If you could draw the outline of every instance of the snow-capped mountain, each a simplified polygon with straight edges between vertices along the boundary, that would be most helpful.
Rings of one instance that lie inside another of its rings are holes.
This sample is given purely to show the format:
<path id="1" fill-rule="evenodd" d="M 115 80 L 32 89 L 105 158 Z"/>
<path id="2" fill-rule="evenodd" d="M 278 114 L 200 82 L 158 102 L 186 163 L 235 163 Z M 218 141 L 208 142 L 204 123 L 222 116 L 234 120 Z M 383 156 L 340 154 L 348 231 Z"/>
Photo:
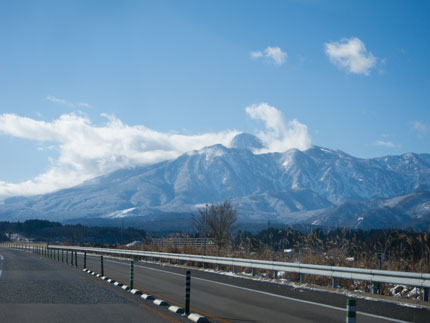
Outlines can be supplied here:
<path id="1" fill-rule="evenodd" d="M 258 154 L 263 145 L 260 140 L 250 134 L 242 134 L 234 137 L 230 149 L 218 144 L 184 154 L 174 160 L 166 161 L 145 167 L 119 170 L 72 188 L 36 197 L 7 199 L 0 207 L 0 219 L 19 218 L 38 218 L 65 219 L 83 217 L 96 217 L 151 216 L 155 214 L 195 212 L 206 204 L 230 199 L 238 210 L 239 218 L 245 221 L 267 221 L 287 223 L 301 222 L 309 218 L 315 221 L 315 214 L 334 209 L 345 203 L 374 200 L 383 198 L 387 199 L 419 191 L 430 191 L 430 154 L 408 154 L 370 159 L 355 158 L 345 153 L 315 146 L 305 151 L 294 149 L 281 153 Z"/>
<path id="2" fill-rule="evenodd" d="M 314 220 L 308 219 L 309 222 L 315 225 L 319 225 L 335 227 L 349 227 L 361 229 L 386 228 L 417 228 L 426 230 L 430 230 L 430 192 L 418 192 L 396 197 L 391 199 L 379 199 L 370 201 L 352 202 L 348 202 L 332 209 L 325 210 L 314 217 Z"/>

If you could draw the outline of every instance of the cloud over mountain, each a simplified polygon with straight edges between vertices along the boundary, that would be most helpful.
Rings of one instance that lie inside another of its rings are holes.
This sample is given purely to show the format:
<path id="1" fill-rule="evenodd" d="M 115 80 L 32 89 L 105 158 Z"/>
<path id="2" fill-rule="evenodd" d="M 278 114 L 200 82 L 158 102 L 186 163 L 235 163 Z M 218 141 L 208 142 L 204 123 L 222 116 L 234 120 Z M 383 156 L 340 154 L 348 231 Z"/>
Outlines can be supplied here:
<path id="1" fill-rule="evenodd" d="M 24 139 L 35 141 L 58 151 L 58 158 L 50 161 L 50 167 L 46 172 L 24 182 L 18 183 L 8 183 L 0 180 L 0 199 L 11 196 L 41 194 L 76 185 L 86 180 L 123 168 L 152 164 L 160 161 L 173 159 L 185 152 L 216 144 L 229 146 L 233 138 L 242 131 L 230 130 L 192 135 L 177 134 L 155 131 L 142 125 L 131 126 L 124 123 L 114 116 L 102 114 L 106 119 L 106 123 L 102 125 L 94 125 L 88 117 L 82 114 L 71 113 L 62 115 L 57 119 L 49 122 L 37 120 L 12 114 L 0 114 L 0 133 Z M 306 126 L 295 120 L 285 122 L 282 113 L 275 108 L 265 103 L 246 108 L 247 113 L 254 119 L 259 119 L 264 121 L 266 128 L 257 134 L 266 146 L 265 151 L 282 151 L 292 147 L 304 149 L 310 144 Z"/>
<path id="2" fill-rule="evenodd" d="M 266 103 L 262 103 L 246 107 L 247 114 L 253 119 L 262 120 L 265 124 L 265 131 L 260 131 L 257 136 L 261 139 L 265 147 L 260 151 L 264 153 L 269 152 L 283 152 L 292 148 L 297 148 L 301 150 L 308 149 L 311 145 L 311 139 L 306 126 L 295 119 L 285 122 L 283 114 L 277 109 Z"/>

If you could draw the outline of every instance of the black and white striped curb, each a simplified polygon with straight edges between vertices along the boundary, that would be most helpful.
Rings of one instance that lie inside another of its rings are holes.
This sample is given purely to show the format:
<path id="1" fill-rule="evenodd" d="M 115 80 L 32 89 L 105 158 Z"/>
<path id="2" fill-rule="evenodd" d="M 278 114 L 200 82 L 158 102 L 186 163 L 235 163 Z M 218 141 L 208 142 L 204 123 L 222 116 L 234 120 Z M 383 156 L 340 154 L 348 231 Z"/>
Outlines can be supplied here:
<path id="1" fill-rule="evenodd" d="M 177 306 L 173 305 L 172 305 L 168 307 L 169 311 L 180 314 L 183 314 L 184 312 L 184 308 L 182 307 Z"/>
<path id="2" fill-rule="evenodd" d="M 130 287 L 122 283 L 109 278 L 107 276 L 103 276 L 84 267 L 83 271 L 89 274 L 97 277 L 125 290 L 126 290 L 135 295 L 140 295 L 141 298 L 147 301 L 153 301 L 153 304 L 162 307 L 167 307 L 169 311 L 182 315 L 184 314 L 184 308 L 179 306 L 173 305 L 169 305 L 169 303 L 161 299 L 155 299 L 152 295 L 144 293 L 139 290 L 134 288 L 130 290 Z M 194 322 L 210 322 L 206 317 L 196 313 L 192 313 L 187 316 L 187 318 Z"/>

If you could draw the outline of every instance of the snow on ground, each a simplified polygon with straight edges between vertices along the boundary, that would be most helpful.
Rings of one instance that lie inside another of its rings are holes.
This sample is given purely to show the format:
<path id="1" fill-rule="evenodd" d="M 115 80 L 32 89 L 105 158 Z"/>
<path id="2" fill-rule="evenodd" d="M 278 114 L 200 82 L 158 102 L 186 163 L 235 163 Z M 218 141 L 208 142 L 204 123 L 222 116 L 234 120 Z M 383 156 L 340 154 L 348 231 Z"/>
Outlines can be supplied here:
<path id="1" fill-rule="evenodd" d="M 257 274 L 253 277 L 251 272 L 242 271 L 241 273 L 235 273 L 231 271 L 219 271 L 214 269 L 193 267 L 192 269 L 207 272 L 243 279 L 248 279 L 267 282 L 282 285 L 287 285 L 298 290 L 306 290 L 339 294 L 355 298 L 381 302 L 392 303 L 403 306 L 413 308 L 429 308 L 426 306 L 418 304 L 414 304 L 381 298 L 373 296 L 366 296 L 365 292 L 359 289 L 352 291 L 339 288 L 335 290 L 331 289 L 327 289 L 327 286 L 319 286 L 306 284 L 301 284 L 288 279 L 280 278 L 285 276 L 286 271 L 278 271 L 278 279 L 271 278 L 269 274 Z M 402 285 L 396 285 L 391 290 L 394 296 L 400 297 L 409 290 L 407 298 L 417 299 L 421 296 L 421 292 L 420 288 L 413 288 Z M 184 267 L 184 265 L 154 262 L 156 261 L 139 260 L 143 263 L 156 264 L 163 266 Z M 124 260 L 124 258 L 113 256 L 105 256 L 105 258 L 119 259 Z"/>

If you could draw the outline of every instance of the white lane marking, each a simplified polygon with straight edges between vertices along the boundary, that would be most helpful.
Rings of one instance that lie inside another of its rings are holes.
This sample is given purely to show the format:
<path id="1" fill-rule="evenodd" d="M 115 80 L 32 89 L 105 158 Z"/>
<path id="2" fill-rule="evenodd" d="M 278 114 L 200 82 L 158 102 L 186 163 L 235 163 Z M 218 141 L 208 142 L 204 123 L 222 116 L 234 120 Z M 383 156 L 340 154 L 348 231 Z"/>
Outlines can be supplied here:
<path id="1" fill-rule="evenodd" d="M 310 301 L 288 297 L 286 296 L 274 294 L 267 292 L 256 290 L 238 286 L 228 284 L 214 281 L 196 277 L 192 277 L 193 280 L 198 280 L 216 284 L 229 287 L 257 293 L 274 297 L 285 299 L 292 301 L 304 303 L 308 304 L 322 307 L 342 311 L 346 311 L 346 308 L 344 308 L 328 305 Z M 408 323 L 408 321 L 405 321 L 387 317 L 373 314 L 359 311 L 355 313 L 362 315 L 385 320 L 393 322 Z M 184 276 L 186 275 L 171 272 L 139 265 L 135 265 L 135 267 L 140 267 L 146 269 L 160 272 L 167 273 L 178 276 Z M 110 262 L 124 265 L 129 267 L 129 264 L 121 262 L 110 260 L 105 260 Z"/>
<path id="2" fill-rule="evenodd" d="M 3 261 L 4 259 L 4 258 L 1 254 L 0 256 L 0 260 Z M 0 270 L 0 278 L 2 274 L 2 270 Z"/>

